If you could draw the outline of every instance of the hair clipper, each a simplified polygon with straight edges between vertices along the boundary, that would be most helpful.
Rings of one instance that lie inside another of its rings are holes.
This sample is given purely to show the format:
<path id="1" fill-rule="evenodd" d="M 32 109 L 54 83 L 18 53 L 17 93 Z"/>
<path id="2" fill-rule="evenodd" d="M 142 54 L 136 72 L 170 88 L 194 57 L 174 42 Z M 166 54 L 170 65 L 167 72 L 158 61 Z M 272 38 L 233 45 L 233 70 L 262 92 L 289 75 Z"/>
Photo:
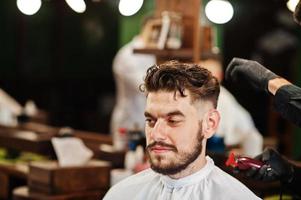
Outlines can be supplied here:
<path id="1" fill-rule="evenodd" d="M 250 168 L 257 168 L 257 169 L 261 168 L 264 164 L 263 162 L 252 158 L 240 156 L 235 156 L 233 152 L 229 154 L 229 156 L 226 162 L 225 161 L 226 166 L 230 166 L 234 168 L 238 168 L 240 170 L 246 170 Z"/>

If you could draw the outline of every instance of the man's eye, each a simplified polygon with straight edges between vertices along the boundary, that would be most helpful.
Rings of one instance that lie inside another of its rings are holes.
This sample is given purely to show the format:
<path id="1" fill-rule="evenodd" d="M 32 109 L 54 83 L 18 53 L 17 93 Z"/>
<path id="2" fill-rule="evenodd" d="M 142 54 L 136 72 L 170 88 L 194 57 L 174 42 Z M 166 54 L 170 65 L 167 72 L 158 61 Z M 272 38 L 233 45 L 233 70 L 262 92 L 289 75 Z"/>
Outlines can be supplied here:
<path id="1" fill-rule="evenodd" d="M 155 122 L 153 119 L 148 118 L 146 119 L 145 120 L 147 125 L 150 126 L 154 126 Z"/>
<path id="2" fill-rule="evenodd" d="M 170 124 L 176 124 L 180 122 L 181 121 L 177 120 L 169 119 L 168 122 Z"/>

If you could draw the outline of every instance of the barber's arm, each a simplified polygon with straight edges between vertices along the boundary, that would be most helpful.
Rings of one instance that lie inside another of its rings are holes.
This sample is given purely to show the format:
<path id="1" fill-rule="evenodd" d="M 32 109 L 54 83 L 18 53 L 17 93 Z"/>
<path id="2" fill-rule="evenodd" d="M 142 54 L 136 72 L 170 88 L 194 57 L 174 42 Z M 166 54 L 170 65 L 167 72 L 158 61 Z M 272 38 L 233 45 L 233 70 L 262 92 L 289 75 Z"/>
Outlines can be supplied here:
<path id="1" fill-rule="evenodd" d="M 271 94 L 275 96 L 274 102 L 274 106 L 276 109 L 283 117 L 301 127 L 301 88 L 294 85 L 285 79 L 280 77 L 263 66 L 255 61 L 238 58 L 233 58 L 229 64 L 226 70 L 226 79 L 237 83 L 246 82 L 250 84 L 253 88 L 260 91 L 264 91 Z"/>

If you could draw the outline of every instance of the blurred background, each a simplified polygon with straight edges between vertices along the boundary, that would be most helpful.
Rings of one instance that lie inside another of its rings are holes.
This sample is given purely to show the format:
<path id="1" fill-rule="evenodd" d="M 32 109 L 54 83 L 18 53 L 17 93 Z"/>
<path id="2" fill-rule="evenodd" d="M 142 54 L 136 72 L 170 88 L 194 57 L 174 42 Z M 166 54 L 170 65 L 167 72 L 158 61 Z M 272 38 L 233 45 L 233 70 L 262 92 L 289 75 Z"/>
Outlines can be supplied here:
<path id="1" fill-rule="evenodd" d="M 84 6 L 77 8 L 72 7 L 72 1 L 54 0 L 35 0 L 42 5 L 37 7 L 35 14 L 22 12 L 22 1 L 17 5 L 16 1 L 8 0 L 1 0 L 0 5 L 0 87 L 23 105 L 29 99 L 33 100 L 39 109 L 46 111 L 49 117 L 49 124 L 55 126 L 68 126 L 78 129 L 106 133 L 110 132 L 109 124 L 116 97 L 115 84 L 112 72 L 112 61 L 119 48 L 128 42 L 141 31 L 143 17 L 154 10 L 154 0 L 137 1 L 132 0 L 125 4 L 142 4 L 142 7 L 129 14 L 124 14 L 119 6 L 120 0 L 90 0 L 80 1 Z M 288 9 L 286 0 L 229 0 L 233 8 L 233 16 L 229 21 L 220 23 L 210 21 L 203 11 L 209 0 L 205 0 L 200 11 L 200 23 L 209 25 L 213 29 L 214 45 L 219 48 L 223 56 L 223 63 L 224 69 L 233 57 L 240 57 L 248 59 L 256 59 L 276 73 L 299 85 L 301 78 L 301 54 L 300 50 L 301 40 L 301 28 L 293 21 L 292 12 Z M 301 134 L 296 134 L 299 130 L 293 125 L 281 119 L 277 114 L 272 111 L 270 98 L 264 94 L 260 94 L 243 84 L 239 86 L 224 82 L 225 86 L 232 92 L 237 99 L 251 114 L 260 133 L 266 136 L 275 136 L 281 139 L 279 149 L 285 154 L 291 157 L 298 158 L 301 154 Z M 31 0 L 23 0 L 28 7 Z"/>
<path id="2" fill-rule="evenodd" d="M 217 62 L 216 70 L 221 64 L 224 70 L 233 57 L 256 60 L 271 70 L 301 87 L 301 27 L 294 22 L 292 13 L 298 0 L 142 0 L 0 0 L 0 199 L 49 199 L 49 196 L 60 199 L 62 194 L 67 199 L 95 199 L 103 196 L 111 185 L 131 174 L 147 168 L 148 164 L 141 145 L 145 145 L 145 138 L 143 128 L 144 123 L 141 111 L 144 107 L 144 96 L 136 89 L 147 67 L 157 61 L 158 63 L 172 59 L 200 63 L 214 55 Z M 275 148 L 282 154 L 294 160 L 301 160 L 301 129 L 281 118 L 273 109 L 272 97 L 254 90 L 245 83 L 235 84 L 224 80 L 222 84 L 230 91 L 242 107 L 230 96 L 231 104 L 224 104 L 228 111 L 226 118 L 223 129 L 226 133 L 217 139 L 213 146 L 217 152 L 211 152 L 216 164 L 231 174 L 231 169 L 227 169 L 224 164 L 230 150 L 238 150 L 237 154 L 255 156 L 242 151 L 245 147 L 257 155 L 265 147 L 270 146 Z M 260 181 L 253 181 L 238 178 L 261 197 L 279 194 L 281 183 L 266 184 Z M 144 44 L 137 47 L 129 45 L 137 42 L 132 39 L 142 37 Z M 70 159 L 69 170 L 62 168 L 62 161 Z M 53 185 L 52 176 L 63 169 L 63 173 L 57 173 L 57 185 Z M 124 111 L 122 116 L 116 110 L 120 102 L 125 104 L 119 110 Z M 99 164 L 89 162 L 93 155 Z M 64 143 L 65 139 L 77 146 L 72 149 L 72 145 Z M 58 151 L 65 152 L 64 156 L 59 157 Z M 34 198 L 34 191 L 42 195 Z M 250 112 L 251 118 L 243 108 Z M 226 139 L 232 136 L 232 141 Z M 111 120 L 115 116 L 117 120 Z"/>

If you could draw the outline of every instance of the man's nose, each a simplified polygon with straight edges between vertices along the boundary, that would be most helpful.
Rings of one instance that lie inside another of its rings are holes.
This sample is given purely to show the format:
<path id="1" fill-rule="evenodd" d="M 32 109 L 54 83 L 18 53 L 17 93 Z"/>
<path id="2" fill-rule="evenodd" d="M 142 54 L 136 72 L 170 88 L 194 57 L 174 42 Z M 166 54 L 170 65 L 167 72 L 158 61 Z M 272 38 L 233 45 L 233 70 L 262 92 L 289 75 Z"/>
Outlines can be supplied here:
<path id="1" fill-rule="evenodd" d="M 166 139 L 166 127 L 167 129 L 166 125 L 163 120 L 157 120 L 156 124 L 155 125 L 151 131 L 151 136 L 153 139 L 153 140 L 157 141 L 161 141 Z"/>

